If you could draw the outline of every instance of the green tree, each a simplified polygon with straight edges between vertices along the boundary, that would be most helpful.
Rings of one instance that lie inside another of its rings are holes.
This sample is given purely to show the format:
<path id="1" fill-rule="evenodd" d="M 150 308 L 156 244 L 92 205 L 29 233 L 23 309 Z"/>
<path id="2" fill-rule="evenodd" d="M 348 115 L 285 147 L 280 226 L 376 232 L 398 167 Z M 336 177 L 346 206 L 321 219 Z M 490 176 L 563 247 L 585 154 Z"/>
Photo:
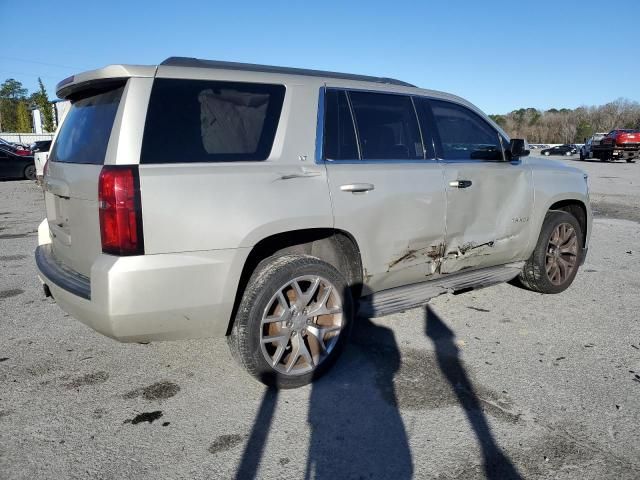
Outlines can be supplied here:
<path id="1" fill-rule="evenodd" d="M 576 129 L 576 133 L 574 141 L 578 143 L 583 142 L 585 138 L 589 137 L 593 134 L 593 130 L 590 124 L 585 120 L 581 120 L 577 125 Z"/>
<path id="2" fill-rule="evenodd" d="M 22 133 L 27 133 L 32 131 L 31 122 L 31 117 L 26 100 L 18 100 L 16 111 L 16 131 Z"/>
<path id="3" fill-rule="evenodd" d="M 17 131 L 18 127 L 18 112 L 19 102 L 24 100 L 28 92 L 27 89 L 22 86 L 21 82 L 11 78 L 0 84 L 0 131 Z M 27 121 L 29 121 L 28 114 L 27 110 Z"/>
<path id="4" fill-rule="evenodd" d="M 0 85 L 0 98 L 6 98 L 18 100 L 19 99 L 23 99 L 27 96 L 28 90 L 22 86 L 21 82 L 18 81 L 12 78 L 10 78 Z"/>
<path id="5" fill-rule="evenodd" d="M 488 116 L 496 123 L 503 128 L 506 126 L 506 119 L 504 115 L 500 115 L 494 114 Z"/>
<path id="6" fill-rule="evenodd" d="M 48 98 L 46 90 L 40 78 L 38 78 L 39 87 L 39 91 L 32 95 L 32 99 L 41 113 L 43 130 L 47 132 L 54 132 L 54 123 L 53 108 L 51 103 Z"/>

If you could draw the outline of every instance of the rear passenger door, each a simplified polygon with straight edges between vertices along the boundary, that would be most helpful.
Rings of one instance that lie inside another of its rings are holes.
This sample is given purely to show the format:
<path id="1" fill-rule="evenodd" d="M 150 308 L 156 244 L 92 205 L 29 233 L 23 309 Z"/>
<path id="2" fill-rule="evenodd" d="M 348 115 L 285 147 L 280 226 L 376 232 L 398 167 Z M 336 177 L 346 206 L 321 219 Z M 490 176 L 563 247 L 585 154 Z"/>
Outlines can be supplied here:
<path id="1" fill-rule="evenodd" d="M 505 138 L 480 115 L 464 105 L 442 100 L 422 100 L 422 107 L 430 107 L 431 122 L 435 123 L 434 140 L 438 158 L 443 163 L 447 202 L 445 250 L 441 270 L 443 274 L 470 268 L 487 267 L 524 259 L 531 234 L 530 221 L 534 198 L 531 169 L 520 161 L 504 161 Z"/>
<path id="2" fill-rule="evenodd" d="M 364 282 L 369 291 L 377 291 L 401 285 L 423 281 L 437 272 L 437 258 L 444 240 L 445 224 L 445 201 L 442 166 L 436 161 L 429 134 L 421 131 L 412 97 L 407 95 L 327 88 L 324 94 L 324 134 L 320 159 L 326 164 L 336 228 L 351 233 L 360 247 L 364 270 Z M 422 135 L 430 140 L 423 143 Z"/>

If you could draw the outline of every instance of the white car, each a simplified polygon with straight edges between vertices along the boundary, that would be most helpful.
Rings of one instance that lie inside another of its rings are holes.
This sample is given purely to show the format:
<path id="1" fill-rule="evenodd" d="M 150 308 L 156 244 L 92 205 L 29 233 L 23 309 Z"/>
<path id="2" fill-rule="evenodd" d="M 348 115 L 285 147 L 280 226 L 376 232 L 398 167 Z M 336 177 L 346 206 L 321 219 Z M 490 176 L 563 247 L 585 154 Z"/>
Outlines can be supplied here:
<path id="1" fill-rule="evenodd" d="M 34 160 L 36 172 L 36 178 L 38 182 L 42 181 L 44 174 L 44 168 L 49 156 L 49 151 L 45 152 L 36 152 L 34 155 Z"/>

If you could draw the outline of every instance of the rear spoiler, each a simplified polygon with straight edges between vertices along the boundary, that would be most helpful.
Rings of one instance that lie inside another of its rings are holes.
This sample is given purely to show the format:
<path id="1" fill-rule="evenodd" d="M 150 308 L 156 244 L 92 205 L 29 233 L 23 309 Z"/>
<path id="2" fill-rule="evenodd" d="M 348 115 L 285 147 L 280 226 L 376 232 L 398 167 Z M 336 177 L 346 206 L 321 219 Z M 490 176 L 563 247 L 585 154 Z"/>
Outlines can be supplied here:
<path id="1" fill-rule="evenodd" d="M 122 65 L 109 65 L 99 69 L 83 72 L 66 78 L 57 84 L 56 91 L 58 98 L 67 99 L 76 92 L 105 83 L 134 77 L 147 78 L 154 78 L 157 68 L 156 66 Z"/>

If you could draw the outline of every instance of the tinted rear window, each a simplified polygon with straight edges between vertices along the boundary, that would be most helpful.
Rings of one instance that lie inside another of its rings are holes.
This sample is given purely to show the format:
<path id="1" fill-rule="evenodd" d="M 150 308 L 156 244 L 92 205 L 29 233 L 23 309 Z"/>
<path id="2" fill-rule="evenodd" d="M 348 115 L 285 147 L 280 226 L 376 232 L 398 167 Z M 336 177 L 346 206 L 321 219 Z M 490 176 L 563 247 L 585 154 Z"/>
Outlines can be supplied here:
<path id="1" fill-rule="evenodd" d="M 325 97 L 325 122 L 324 139 L 325 159 L 338 160 L 349 160 L 358 159 L 359 156 L 354 126 L 345 91 L 327 90 Z"/>
<path id="2" fill-rule="evenodd" d="M 383 159 L 387 160 L 400 159 L 424 159 L 424 152 L 415 111 L 410 97 L 402 95 L 353 91 L 349 93 L 356 121 L 360 144 L 360 148 L 363 159 Z"/>
<path id="3" fill-rule="evenodd" d="M 51 153 L 50 160 L 57 162 L 87 164 L 103 164 L 115 117 L 124 89 L 124 85 L 97 93 L 93 90 L 92 95 L 78 98 L 72 101 L 72 105 L 62 125 Z"/>
<path id="4" fill-rule="evenodd" d="M 141 163 L 173 163 L 251 161 L 265 160 L 269 156 L 278 124 L 285 92 L 284 85 L 166 79 L 155 79 L 148 111 L 142 148 Z"/>

